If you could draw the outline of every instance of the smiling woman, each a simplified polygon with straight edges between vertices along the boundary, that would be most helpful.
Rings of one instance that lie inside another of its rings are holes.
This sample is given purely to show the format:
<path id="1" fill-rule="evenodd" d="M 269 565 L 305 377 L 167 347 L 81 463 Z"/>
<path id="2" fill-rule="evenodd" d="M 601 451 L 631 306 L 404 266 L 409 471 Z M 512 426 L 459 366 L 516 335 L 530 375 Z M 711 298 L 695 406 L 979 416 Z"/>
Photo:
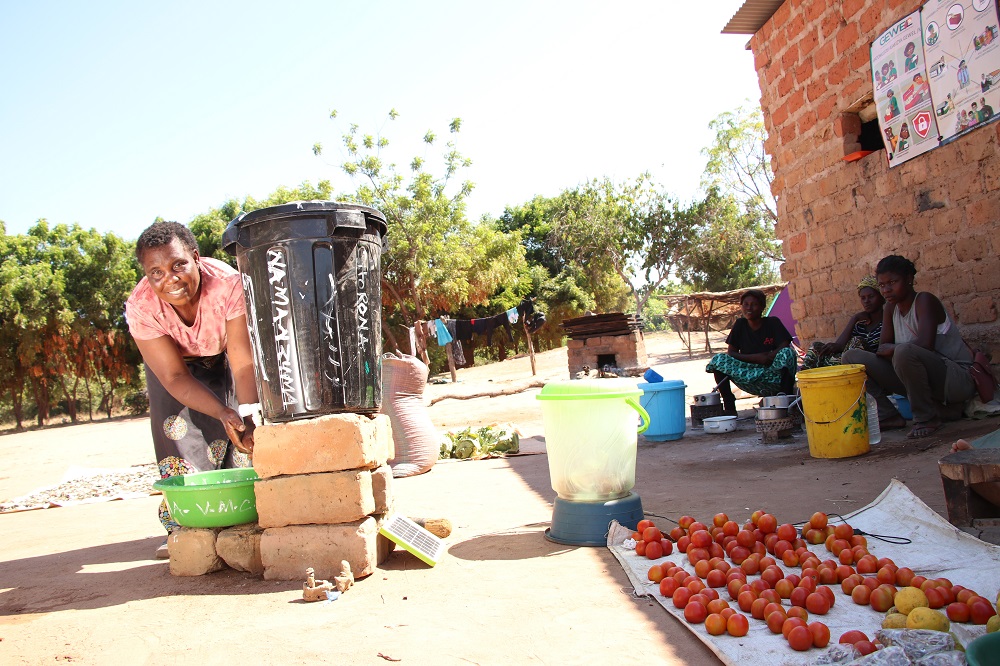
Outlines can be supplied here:
<path id="1" fill-rule="evenodd" d="M 145 274 L 125 304 L 130 331 L 144 359 L 149 398 L 152 435 L 161 477 L 233 467 L 248 467 L 253 445 L 253 423 L 250 417 L 242 418 L 236 409 L 238 403 L 257 403 L 257 396 L 240 274 L 223 262 L 200 256 L 194 236 L 188 228 L 175 222 L 156 222 L 142 233 L 136 243 L 136 256 Z M 160 519 L 168 533 L 176 526 L 165 504 L 160 505 Z"/>

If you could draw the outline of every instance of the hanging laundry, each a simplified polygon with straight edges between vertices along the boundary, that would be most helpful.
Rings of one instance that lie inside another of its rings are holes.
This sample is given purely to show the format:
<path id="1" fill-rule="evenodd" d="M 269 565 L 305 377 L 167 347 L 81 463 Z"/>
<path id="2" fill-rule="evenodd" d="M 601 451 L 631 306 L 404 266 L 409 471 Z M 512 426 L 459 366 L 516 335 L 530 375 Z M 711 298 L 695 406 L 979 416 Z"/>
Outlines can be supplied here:
<path id="1" fill-rule="evenodd" d="M 466 361 L 462 345 L 457 336 L 457 321 L 448 319 L 445 323 L 446 328 L 451 336 L 453 337 L 452 348 L 452 353 L 454 361 L 457 367 L 461 367 L 466 365 Z"/>
<path id="2" fill-rule="evenodd" d="M 455 339 L 457 340 L 464 341 L 471 340 L 473 332 L 471 320 L 455 320 L 456 330 Z"/>
<path id="3" fill-rule="evenodd" d="M 508 315 L 504 313 L 490 318 L 491 326 L 488 327 L 489 332 L 487 338 L 488 342 L 490 342 L 492 337 L 492 331 L 498 326 L 503 326 L 507 334 L 508 338 L 510 344 L 514 344 L 514 340 Z"/>
<path id="4" fill-rule="evenodd" d="M 435 325 L 434 321 L 425 321 L 424 324 L 427 337 L 431 337 L 436 338 L 437 334 L 437 328 Z"/>
<path id="5" fill-rule="evenodd" d="M 453 339 L 441 318 L 434 320 L 437 341 L 439 346 L 443 346 L 452 341 Z"/>
<path id="6" fill-rule="evenodd" d="M 508 318 L 509 323 L 514 324 L 518 322 L 519 318 L 519 314 L 516 307 L 506 310 L 506 314 Z"/>

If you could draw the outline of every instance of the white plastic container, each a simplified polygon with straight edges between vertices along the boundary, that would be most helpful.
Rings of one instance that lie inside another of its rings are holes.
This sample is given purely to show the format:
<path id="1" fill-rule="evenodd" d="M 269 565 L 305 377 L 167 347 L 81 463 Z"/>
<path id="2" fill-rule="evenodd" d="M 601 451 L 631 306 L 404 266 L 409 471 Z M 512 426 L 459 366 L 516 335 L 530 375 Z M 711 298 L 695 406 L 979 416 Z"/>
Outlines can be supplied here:
<path id="1" fill-rule="evenodd" d="M 868 415 L 869 446 L 870 445 L 879 443 L 881 439 L 878 410 L 876 401 L 870 394 L 866 393 L 866 400 Z"/>
<path id="2" fill-rule="evenodd" d="M 642 392 L 633 381 L 605 380 L 553 382 L 545 385 L 537 397 L 541 402 L 551 485 L 561 499 L 577 501 L 605 501 L 626 497 L 634 486 L 637 449 L 637 434 L 648 428 L 650 417 L 638 402 Z M 637 415 L 642 417 L 641 427 Z"/>

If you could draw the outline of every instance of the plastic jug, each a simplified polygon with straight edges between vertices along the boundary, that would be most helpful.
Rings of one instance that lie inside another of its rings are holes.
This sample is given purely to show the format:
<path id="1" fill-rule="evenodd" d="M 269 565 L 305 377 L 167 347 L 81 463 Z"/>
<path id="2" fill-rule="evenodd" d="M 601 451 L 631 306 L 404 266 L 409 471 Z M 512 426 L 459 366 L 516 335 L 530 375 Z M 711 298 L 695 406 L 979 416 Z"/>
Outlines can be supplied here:
<path id="1" fill-rule="evenodd" d="M 601 379 L 547 383 L 536 398 L 541 402 L 551 485 L 561 499 L 579 501 L 603 501 L 625 497 L 635 485 L 635 470 L 638 434 L 648 428 L 651 418 L 638 401 L 643 392 L 629 381 Z M 642 417 L 642 425 L 637 424 L 637 414 Z"/>
<path id="2" fill-rule="evenodd" d="M 876 401 L 871 394 L 866 393 L 866 399 L 868 415 L 868 421 L 869 445 L 878 444 L 881 439 L 878 410 Z"/>

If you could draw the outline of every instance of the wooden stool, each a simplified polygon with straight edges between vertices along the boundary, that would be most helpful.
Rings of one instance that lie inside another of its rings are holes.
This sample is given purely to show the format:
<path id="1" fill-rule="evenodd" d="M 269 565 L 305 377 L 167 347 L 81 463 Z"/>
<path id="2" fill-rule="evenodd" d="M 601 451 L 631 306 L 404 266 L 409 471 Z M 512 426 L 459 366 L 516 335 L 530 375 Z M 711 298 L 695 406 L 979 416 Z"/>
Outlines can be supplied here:
<path id="1" fill-rule="evenodd" d="M 961 451 L 947 455 L 938 462 L 946 501 L 949 522 L 958 527 L 971 527 L 979 519 L 1000 519 L 1000 448 L 988 448 Z"/>

